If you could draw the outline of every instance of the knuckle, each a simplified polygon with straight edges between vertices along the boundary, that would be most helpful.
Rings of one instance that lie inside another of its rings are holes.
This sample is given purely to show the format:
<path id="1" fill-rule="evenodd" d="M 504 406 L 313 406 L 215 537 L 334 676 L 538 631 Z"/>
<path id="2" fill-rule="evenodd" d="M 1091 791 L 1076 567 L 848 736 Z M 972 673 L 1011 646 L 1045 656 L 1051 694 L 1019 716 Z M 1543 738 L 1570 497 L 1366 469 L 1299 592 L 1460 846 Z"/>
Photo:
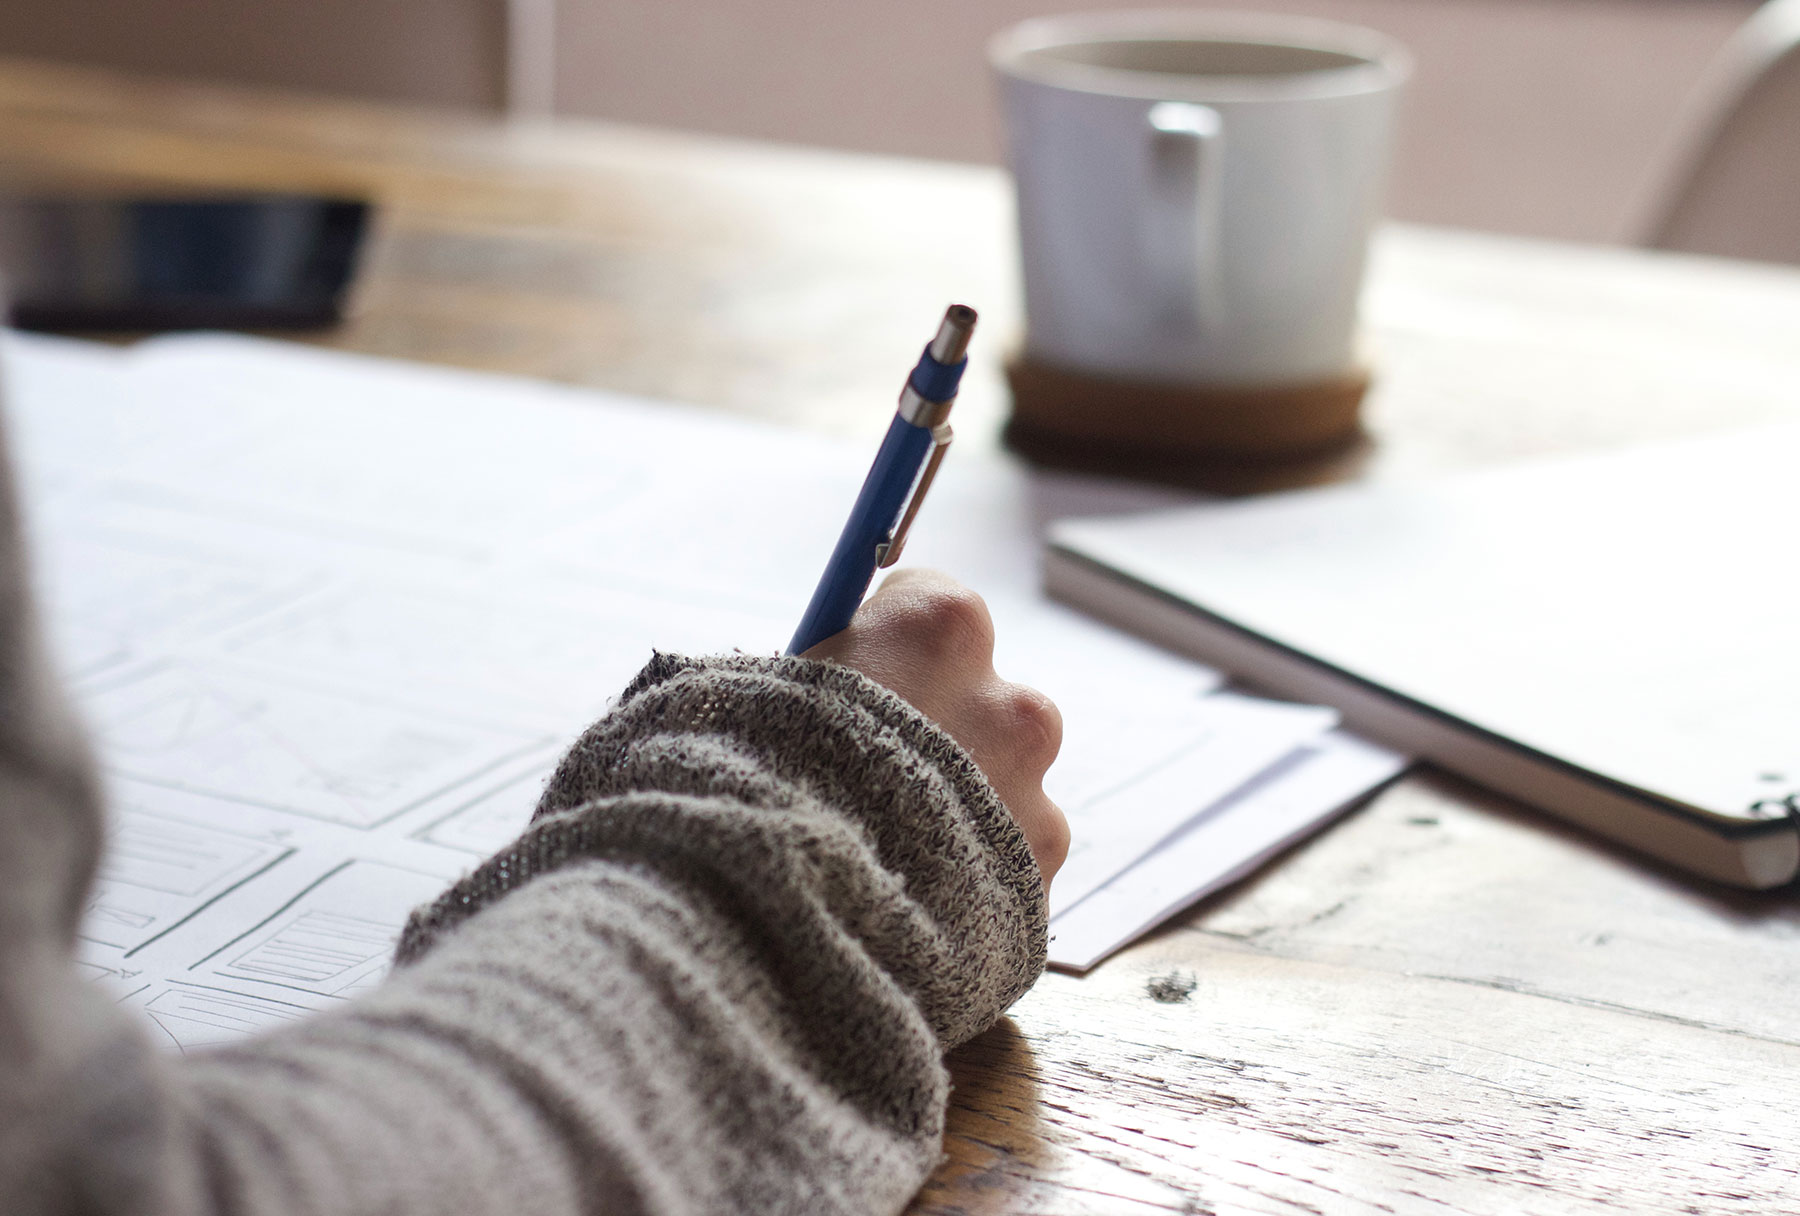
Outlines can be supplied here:
<path id="1" fill-rule="evenodd" d="M 1060 810 L 1053 807 L 1045 817 L 1034 852 L 1046 874 L 1054 874 L 1066 860 L 1072 843 L 1072 833 L 1067 820 Z"/>
<path id="2" fill-rule="evenodd" d="M 1063 724 L 1060 712 L 1050 698 L 1038 690 L 1024 685 L 1012 684 L 1007 686 L 1002 702 L 1005 729 L 1013 742 L 1013 749 L 1021 761 L 1040 771 L 1047 769 L 1059 754 L 1062 742 Z"/>
<path id="3" fill-rule="evenodd" d="M 907 614 L 907 626 L 927 651 L 948 659 L 986 661 L 991 657 L 994 638 L 993 625 L 984 601 L 974 592 L 962 587 L 939 587 L 920 594 Z"/>

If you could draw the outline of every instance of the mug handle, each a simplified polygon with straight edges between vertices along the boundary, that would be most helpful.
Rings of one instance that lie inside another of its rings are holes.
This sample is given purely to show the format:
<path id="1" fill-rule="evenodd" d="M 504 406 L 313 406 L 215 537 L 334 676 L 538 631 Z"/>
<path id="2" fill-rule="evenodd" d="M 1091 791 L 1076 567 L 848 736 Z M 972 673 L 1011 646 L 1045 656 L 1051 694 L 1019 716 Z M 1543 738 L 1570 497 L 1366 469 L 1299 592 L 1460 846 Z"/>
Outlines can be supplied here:
<path id="1" fill-rule="evenodd" d="M 1217 109 L 1194 103 L 1165 101 L 1152 105 L 1146 114 L 1151 138 L 1151 187 L 1144 232 L 1148 282 L 1153 283 L 1160 312 L 1177 332 L 1207 332 L 1214 328 L 1223 309 L 1217 273 L 1222 184 L 1222 120 Z"/>

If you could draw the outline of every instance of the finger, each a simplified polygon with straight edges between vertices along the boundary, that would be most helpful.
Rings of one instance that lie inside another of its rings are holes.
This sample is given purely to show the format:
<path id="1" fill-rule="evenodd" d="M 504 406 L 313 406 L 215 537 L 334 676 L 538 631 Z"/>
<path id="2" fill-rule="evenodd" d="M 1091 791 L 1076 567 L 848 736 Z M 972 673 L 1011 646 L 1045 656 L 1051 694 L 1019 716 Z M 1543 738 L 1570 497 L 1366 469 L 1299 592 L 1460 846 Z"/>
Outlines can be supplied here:
<path id="1" fill-rule="evenodd" d="M 1007 808 L 1019 825 L 1037 863 L 1047 889 L 1066 859 L 1070 848 L 1071 836 L 1067 820 L 1060 808 L 1043 793 L 1041 787 L 1033 786 L 1030 790 L 1015 797 L 1015 801 L 1007 803 Z"/>
<path id="2" fill-rule="evenodd" d="M 977 682 L 990 673 L 995 629 L 985 601 L 968 587 L 935 570 L 905 571 L 901 577 L 890 577 L 860 611 L 864 621 L 902 644 L 922 663 L 944 667 L 947 674 Z"/>
<path id="3" fill-rule="evenodd" d="M 1062 716 L 1052 701 L 1039 691 L 1024 685 L 995 679 L 977 695 L 967 719 L 968 748 L 1005 782 L 1038 784 L 1059 754 L 1062 740 Z"/>
<path id="4" fill-rule="evenodd" d="M 892 570 L 882 579 L 871 599 L 887 594 L 903 592 L 909 589 L 931 588 L 954 589 L 961 588 L 962 584 L 944 572 L 929 567 L 900 567 Z"/>
<path id="5" fill-rule="evenodd" d="M 1059 756 L 1063 740 L 1063 720 L 1059 709 L 1050 698 L 1035 688 L 1023 684 L 1007 683 L 1007 710 L 1014 735 L 1018 739 L 1017 754 L 1022 765 L 1039 780 Z"/>

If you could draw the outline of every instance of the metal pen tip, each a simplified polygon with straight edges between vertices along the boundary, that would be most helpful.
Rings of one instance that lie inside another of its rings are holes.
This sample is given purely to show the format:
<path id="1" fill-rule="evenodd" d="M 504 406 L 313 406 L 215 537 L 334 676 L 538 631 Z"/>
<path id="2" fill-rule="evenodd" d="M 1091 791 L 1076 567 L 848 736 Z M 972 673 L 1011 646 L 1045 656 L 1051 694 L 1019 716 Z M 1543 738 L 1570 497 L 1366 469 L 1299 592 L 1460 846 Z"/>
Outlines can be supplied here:
<path id="1" fill-rule="evenodd" d="M 948 308 L 937 332 L 928 349 L 931 358 L 942 365 L 954 365 L 962 362 L 965 357 L 977 318 L 977 311 L 965 305 L 953 304 Z"/>

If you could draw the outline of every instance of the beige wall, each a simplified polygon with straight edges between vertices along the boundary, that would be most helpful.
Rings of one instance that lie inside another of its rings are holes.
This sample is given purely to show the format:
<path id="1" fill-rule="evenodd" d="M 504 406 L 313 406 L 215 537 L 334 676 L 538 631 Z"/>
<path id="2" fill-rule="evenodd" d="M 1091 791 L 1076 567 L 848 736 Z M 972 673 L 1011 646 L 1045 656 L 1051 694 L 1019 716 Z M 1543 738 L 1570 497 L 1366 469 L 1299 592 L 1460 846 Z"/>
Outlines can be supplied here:
<path id="1" fill-rule="evenodd" d="M 1408 104 L 1391 196 L 1393 211 L 1404 218 L 1499 230 L 1590 239 L 1628 236 L 1669 127 L 1710 57 L 1755 6 L 1750 0 L 1231 0 L 1230 7 L 1328 16 L 1380 28 L 1412 46 L 1420 64 Z M 999 140 L 981 47 L 992 32 L 1024 16 L 1067 8 L 1157 7 L 1142 0 L 1085 0 L 1073 5 L 1046 5 L 1040 0 L 919 0 L 890 4 L 835 0 L 562 0 L 557 51 L 557 102 L 565 112 L 916 155 L 974 160 L 995 159 Z"/>
<path id="2" fill-rule="evenodd" d="M 423 103 L 492 108 L 500 105 L 504 89 L 505 0 L 0 0 L 0 53 L 115 65 L 148 72 Z"/>
<path id="3" fill-rule="evenodd" d="M 506 95 L 506 11 L 512 6 L 540 17 L 554 7 L 553 97 L 560 112 L 856 149 L 968 160 L 994 160 L 999 137 L 981 48 L 992 31 L 1035 12 L 1081 7 L 1149 7 L 1157 0 L 1086 0 L 1060 5 L 1031 0 L 458 0 L 0 0 L 0 51 L 115 64 L 144 70 L 420 102 L 498 108 Z M 1390 209 L 1403 218 L 1498 230 L 1586 239 L 1630 238 L 1672 123 L 1712 54 L 1753 8 L 1753 0 L 1230 0 L 1230 6 L 1323 15 L 1379 27 L 1410 45 L 1420 61 L 1402 132 Z"/>

